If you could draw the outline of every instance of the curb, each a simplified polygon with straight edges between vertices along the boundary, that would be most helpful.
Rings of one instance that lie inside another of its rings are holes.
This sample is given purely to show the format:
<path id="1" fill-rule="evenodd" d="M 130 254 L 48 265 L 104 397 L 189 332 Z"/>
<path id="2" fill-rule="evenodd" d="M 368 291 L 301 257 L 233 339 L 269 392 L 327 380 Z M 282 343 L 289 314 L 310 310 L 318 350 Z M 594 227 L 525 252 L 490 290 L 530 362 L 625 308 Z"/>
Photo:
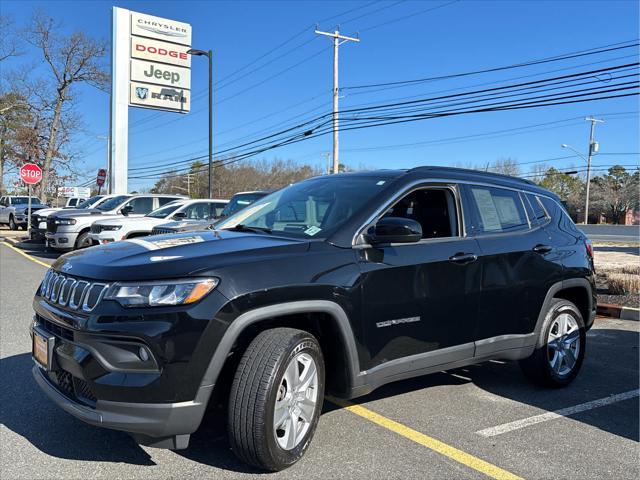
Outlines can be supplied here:
<path id="1" fill-rule="evenodd" d="M 610 304 L 597 304 L 597 314 L 603 316 L 625 320 L 629 320 L 640 321 L 640 309 Z"/>

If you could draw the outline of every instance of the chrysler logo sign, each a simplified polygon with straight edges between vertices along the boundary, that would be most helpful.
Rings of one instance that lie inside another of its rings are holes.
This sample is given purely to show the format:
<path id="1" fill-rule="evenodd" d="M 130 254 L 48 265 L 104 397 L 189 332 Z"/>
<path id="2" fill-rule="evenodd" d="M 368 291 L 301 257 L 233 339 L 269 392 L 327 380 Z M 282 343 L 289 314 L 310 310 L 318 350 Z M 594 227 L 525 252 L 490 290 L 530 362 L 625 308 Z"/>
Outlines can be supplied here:
<path id="1" fill-rule="evenodd" d="M 139 13 L 135 12 L 131 12 L 131 34 L 133 35 L 164 40 L 184 45 L 191 45 L 191 26 L 185 23 Z"/>
<path id="2" fill-rule="evenodd" d="M 172 30 L 169 26 L 163 26 L 164 28 L 157 27 L 152 25 L 144 25 L 140 24 L 139 28 L 158 34 L 164 35 L 170 37 L 186 37 L 185 31 L 176 31 Z M 142 20 L 139 20 L 139 23 L 142 23 Z"/>

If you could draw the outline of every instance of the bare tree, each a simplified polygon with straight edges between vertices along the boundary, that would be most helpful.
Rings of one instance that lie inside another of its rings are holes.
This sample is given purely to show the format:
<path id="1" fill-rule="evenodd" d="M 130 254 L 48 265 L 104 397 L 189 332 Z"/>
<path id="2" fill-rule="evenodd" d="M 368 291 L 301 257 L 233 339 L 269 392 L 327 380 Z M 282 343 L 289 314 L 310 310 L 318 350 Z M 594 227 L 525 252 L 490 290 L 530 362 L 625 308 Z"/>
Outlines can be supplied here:
<path id="1" fill-rule="evenodd" d="M 21 52 L 18 46 L 18 42 L 13 27 L 13 20 L 9 17 L 4 15 L 0 15 L 0 31 L 3 33 L 0 36 L 0 63 L 6 60 L 10 57 L 21 55 Z"/>
<path id="2" fill-rule="evenodd" d="M 52 91 L 50 102 L 52 113 L 47 126 L 49 131 L 42 163 L 43 176 L 38 193 L 42 195 L 42 190 L 48 185 L 54 157 L 59 150 L 59 137 L 65 106 L 71 100 L 72 87 L 80 83 L 86 83 L 99 88 L 106 88 L 109 78 L 103 65 L 103 61 L 107 53 L 107 43 L 88 38 L 83 32 L 75 32 L 68 36 L 59 33 L 60 26 L 55 23 L 53 19 L 42 13 L 36 13 L 33 18 L 30 26 L 25 30 L 24 35 L 25 40 L 38 49 L 50 71 L 55 87 Z"/>
<path id="3" fill-rule="evenodd" d="M 488 167 L 488 171 L 505 175 L 513 176 L 517 176 L 520 174 L 520 170 L 519 166 L 517 162 L 511 158 L 500 158 L 495 161 Z"/>

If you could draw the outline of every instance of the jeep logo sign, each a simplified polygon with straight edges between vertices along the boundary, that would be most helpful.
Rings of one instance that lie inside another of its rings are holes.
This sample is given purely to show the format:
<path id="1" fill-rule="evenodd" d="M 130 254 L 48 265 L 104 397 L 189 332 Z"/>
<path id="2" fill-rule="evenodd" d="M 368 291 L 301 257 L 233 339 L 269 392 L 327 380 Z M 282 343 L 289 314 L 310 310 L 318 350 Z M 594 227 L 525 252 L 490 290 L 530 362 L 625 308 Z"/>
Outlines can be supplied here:
<path id="1" fill-rule="evenodd" d="M 131 37 L 131 57 L 134 58 L 156 62 L 160 62 L 185 67 L 190 67 L 191 61 L 191 55 L 187 54 L 189 47 L 150 39 L 135 37 Z"/>
<path id="2" fill-rule="evenodd" d="M 153 62 L 148 62 L 135 59 L 131 59 L 131 80 L 136 81 L 155 84 L 177 88 L 190 88 L 190 70 L 186 68 Z"/>

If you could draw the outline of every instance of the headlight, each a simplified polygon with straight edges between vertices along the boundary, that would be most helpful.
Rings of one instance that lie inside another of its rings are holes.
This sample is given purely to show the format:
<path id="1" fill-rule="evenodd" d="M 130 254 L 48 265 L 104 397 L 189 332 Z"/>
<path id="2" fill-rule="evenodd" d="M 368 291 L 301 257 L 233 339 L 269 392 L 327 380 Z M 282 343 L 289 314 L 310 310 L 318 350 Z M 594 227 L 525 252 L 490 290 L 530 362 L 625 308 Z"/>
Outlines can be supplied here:
<path id="1" fill-rule="evenodd" d="M 170 281 L 117 283 L 110 287 L 104 299 L 116 300 L 124 307 L 164 306 L 190 304 L 200 300 L 217 286 L 220 281 L 216 278 L 204 278 L 200 279 L 178 280 Z"/>
<path id="2" fill-rule="evenodd" d="M 100 225 L 101 231 L 115 231 L 120 229 L 122 227 L 119 225 Z"/>
<path id="3" fill-rule="evenodd" d="M 57 225 L 74 225 L 76 224 L 76 220 L 74 219 L 55 219 L 54 222 Z"/>

